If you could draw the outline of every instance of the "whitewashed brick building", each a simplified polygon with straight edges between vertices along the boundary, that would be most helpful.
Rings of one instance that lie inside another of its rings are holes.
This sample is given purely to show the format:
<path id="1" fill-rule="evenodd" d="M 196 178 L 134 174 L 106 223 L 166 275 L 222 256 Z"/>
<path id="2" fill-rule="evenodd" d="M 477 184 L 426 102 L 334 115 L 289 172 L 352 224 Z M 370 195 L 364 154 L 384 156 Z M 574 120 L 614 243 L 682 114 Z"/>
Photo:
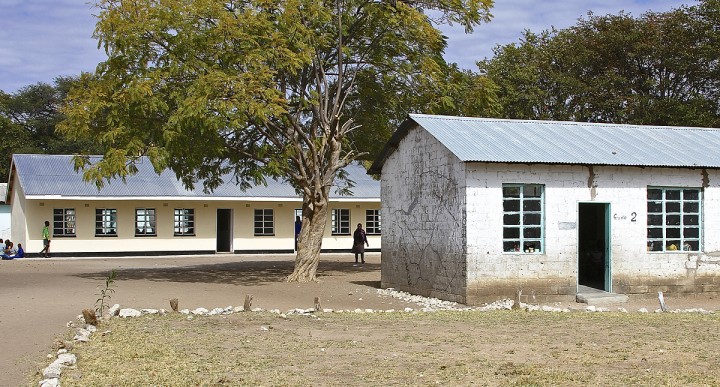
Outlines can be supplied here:
<path id="1" fill-rule="evenodd" d="M 369 172 L 381 174 L 381 195 L 383 226 L 382 251 L 382 287 L 472 304 L 513 296 L 520 288 L 524 297 L 547 300 L 574 297 L 580 285 L 623 294 L 666 292 L 720 292 L 720 130 L 712 129 L 530 121 L 411 115 L 399 128 Z"/>

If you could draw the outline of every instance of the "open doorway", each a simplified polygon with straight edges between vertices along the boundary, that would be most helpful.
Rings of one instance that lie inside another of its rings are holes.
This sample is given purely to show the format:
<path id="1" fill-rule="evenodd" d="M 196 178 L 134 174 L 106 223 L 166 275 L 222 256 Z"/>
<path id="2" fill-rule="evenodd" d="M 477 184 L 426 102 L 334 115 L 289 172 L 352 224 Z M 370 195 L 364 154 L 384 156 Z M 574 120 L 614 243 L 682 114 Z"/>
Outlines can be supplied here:
<path id="1" fill-rule="evenodd" d="M 609 292 L 611 291 L 610 262 L 610 234 L 609 203 L 579 203 L 578 218 L 578 284 Z"/>
<path id="2" fill-rule="evenodd" d="M 232 209 L 217 209 L 217 223 L 216 252 L 232 252 L 232 234 L 233 236 L 232 227 Z"/>

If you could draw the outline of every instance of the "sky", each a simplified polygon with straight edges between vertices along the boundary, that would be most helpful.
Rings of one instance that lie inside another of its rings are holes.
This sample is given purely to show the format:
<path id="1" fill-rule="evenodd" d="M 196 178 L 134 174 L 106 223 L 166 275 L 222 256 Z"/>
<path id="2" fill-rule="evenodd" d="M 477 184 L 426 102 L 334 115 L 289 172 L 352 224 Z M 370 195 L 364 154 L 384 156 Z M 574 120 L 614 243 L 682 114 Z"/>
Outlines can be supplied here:
<path id="1" fill-rule="evenodd" d="M 57 76 L 77 75 L 83 72 L 94 71 L 97 64 L 105 59 L 104 53 L 92 37 L 97 11 L 85 0 L 0 0 L 0 90 L 10 94 L 25 86 L 41 82 L 52 83 Z M 614 14 L 623 11 L 637 17 L 650 10 L 660 12 L 677 8 L 684 4 L 691 5 L 695 4 L 694 0 L 497 0 L 491 12 L 494 16 L 491 22 L 477 26 L 472 34 L 466 34 L 458 26 L 441 28 L 449 40 L 446 61 L 458 63 L 462 68 L 475 69 L 475 61 L 491 57 L 493 46 L 518 42 L 524 30 L 539 32 L 552 28 L 563 29 L 573 25 L 590 11 L 597 15 Z"/>

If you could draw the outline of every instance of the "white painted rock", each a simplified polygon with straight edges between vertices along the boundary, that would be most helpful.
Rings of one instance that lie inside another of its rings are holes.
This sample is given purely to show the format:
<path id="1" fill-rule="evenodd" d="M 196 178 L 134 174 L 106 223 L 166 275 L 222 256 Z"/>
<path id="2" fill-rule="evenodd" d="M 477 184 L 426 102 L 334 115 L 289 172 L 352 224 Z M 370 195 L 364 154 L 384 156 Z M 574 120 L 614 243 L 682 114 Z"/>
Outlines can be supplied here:
<path id="1" fill-rule="evenodd" d="M 93 325 L 89 324 L 87 325 L 86 325 L 84 329 L 89 332 L 91 333 L 95 333 L 97 331 L 97 327 Z"/>
<path id="2" fill-rule="evenodd" d="M 58 378 L 49 378 L 43 380 L 39 382 L 40 387 L 56 387 L 60 386 Z"/>
<path id="3" fill-rule="evenodd" d="M 191 313 L 195 315 L 203 315 L 208 313 L 209 311 L 206 309 L 201 307 L 192 311 Z"/>
<path id="4" fill-rule="evenodd" d="M 181 314 L 185 314 L 186 315 L 190 314 L 190 313 L 189 309 L 183 309 L 179 311 Z"/>
<path id="5" fill-rule="evenodd" d="M 61 372 L 62 365 L 61 365 L 57 363 L 53 363 L 46 367 L 43 371 L 43 377 L 46 379 L 60 378 Z"/>
<path id="6" fill-rule="evenodd" d="M 263 310 L 262 308 L 256 307 L 258 308 L 254 308 L 253 307 L 252 312 L 262 312 Z"/>
<path id="7" fill-rule="evenodd" d="M 233 312 L 243 312 L 244 310 L 244 306 L 238 306 L 234 308 L 233 307 Z"/>
<path id="8" fill-rule="evenodd" d="M 645 308 L 641 308 L 637 311 L 640 313 L 648 313 L 648 310 Z"/>
<path id="9" fill-rule="evenodd" d="M 125 318 L 132 317 L 138 317 L 142 315 L 143 314 L 139 311 L 131 308 L 124 308 L 119 311 L 119 317 Z"/>
<path id="10" fill-rule="evenodd" d="M 209 312 L 208 311 L 208 315 L 215 315 L 220 314 L 224 312 L 224 309 L 222 308 L 215 308 Z"/>
<path id="11" fill-rule="evenodd" d="M 407 307 L 403 310 L 406 312 L 412 312 L 413 310 L 412 308 L 408 307 Z"/>
<path id="12" fill-rule="evenodd" d="M 114 304 L 113 306 L 108 309 L 108 316 L 113 317 L 117 316 L 118 315 L 121 308 L 120 309 L 120 304 Z"/>
<path id="13" fill-rule="evenodd" d="M 57 360 L 53 363 L 58 363 L 65 366 L 71 366 L 76 364 L 77 360 L 77 359 L 75 354 L 66 353 L 64 354 L 60 354 Z"/>
<path id="14" fill-rule="evenodd" d="M 141 309 L 141 313 L 144 314 L 148 314 L 155 315 L 153 314 L 158 314 L 161 312 L 157 309 L 151 309 L 147 308 L 145 309 Z"/>

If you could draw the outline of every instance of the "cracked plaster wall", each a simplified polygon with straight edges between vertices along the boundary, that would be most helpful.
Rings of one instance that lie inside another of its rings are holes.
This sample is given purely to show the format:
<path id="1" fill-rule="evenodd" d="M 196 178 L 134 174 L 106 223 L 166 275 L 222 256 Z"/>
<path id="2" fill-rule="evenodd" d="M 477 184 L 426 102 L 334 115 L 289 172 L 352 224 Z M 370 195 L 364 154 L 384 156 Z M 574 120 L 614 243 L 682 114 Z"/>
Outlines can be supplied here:
<path id="1" fill-rule="evenodd" d="M 401 141 L 397 150 L 389 156 L 383 167 L 381 191 L 383 227 L 382 246 L 382 270 L 381 281 L 383 289 L 390 287 L 422 295 L 465 303 L 465 282 L 466 274 L 464 222 L 464 165 L 433 137 L 423 130 L 414 128 Z"/>
<path id="2" fill-rule="evenodd" d="M 577 279 L 577 214 L 578 202 L 610 202 L 613 291 L 625 293 L 642 293 L 658 291 L 720 291 L 720 253 L 712 253 L 720 250 L 720 174 L 716 171 L 706 171 L 709 182 L 704 191 L 704 244 L 705 254 L 671 253 L 647 253 L 646 245 L 647 186 L 682 187 L 702 187 L 704 176 L 702 170 L 657 168 L 605 167 L 596 165 L 591 169 L 580 166 L 467 163 L 467 246 L 468 278 L 467 303 L 477 303 L 504 297 L 512 297 L 517 289 L 522 289 L 526 297 L 558 298 L 563 295 L 575 295 Z M 537 183 L 545 185 L 545 252 L 541 254 L 503 253 L 502 248 L 502 183 Z"/>

